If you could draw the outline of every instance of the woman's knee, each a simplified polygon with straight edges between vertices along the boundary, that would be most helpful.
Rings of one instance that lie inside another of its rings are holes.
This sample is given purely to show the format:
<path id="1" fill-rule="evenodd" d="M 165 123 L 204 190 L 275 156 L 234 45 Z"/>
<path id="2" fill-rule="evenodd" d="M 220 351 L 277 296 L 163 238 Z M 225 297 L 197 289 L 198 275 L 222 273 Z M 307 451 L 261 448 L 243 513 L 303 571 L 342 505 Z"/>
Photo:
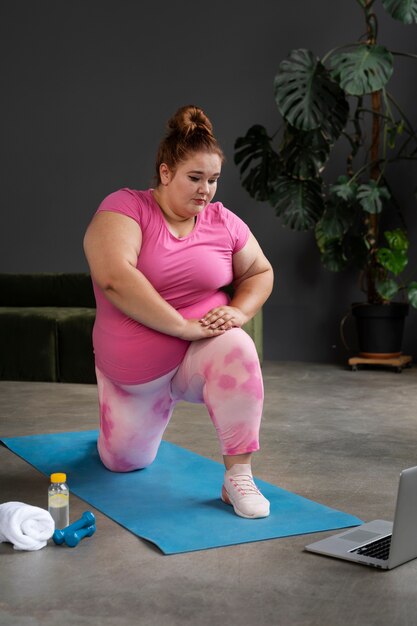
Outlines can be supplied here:
<path id="1" fill-rule="evenodd" d="M 218 367 L 221 363 L 221 371 L 230 373 L 234 372 L 240 378 L 255 377 L 259 378 L 261 375 L 261 368 L 255 344 L 249 335 L 242 328 L 236 328 L 226 332 L 225 334 L 217 338 L 223 341 L 219 341 L 213 356 L 213 361 Z"/>
<path id="2" fill-rule="evenodd" d="M 234 360 L 249 361 L 259 364 L 259 359 L 254 341 L 252 339 L 242 328 L 234 328 L 221 335 L 215 339 L 219 339 L 217 348 L 224 358 L 226 364 Z"/>
<path id="3" fill-rule="evenodd" d="M 263 401 L 263 386 L 262 375 L 258 356 L 253 342 L 247 333 L 241 329 L 233 329 L 214 339 L 209 353 L 206 354 L 203 366 L 204 384 L 204 403 L 218 406 L 219 402 L 228 405 L 229 410 L 235 407 L 234 414 L 238 406 L 242 410 L 242 403 L 253 412 L 255 405 L 257 412 Z"/>
<path id="4" fill-rule="evenodd" d="M 98 388 L 100 415 L 100 432 L 97 445 L 100 458 L 107 469 L 116 472 L 127 472 L 145 468 L 153 462 L 156 456 L 164 430 L 170 418 L 173 408 L 171 399 L 166 389 L 169 382 L 161 379 L 140 385 L 119 385 L 108 379 L 98 371 Z"/>
<path id="5" fill-rule="evenodd" d="M 137 450 L 133 451 L 126 448 L 115 449 L 110 446 L 99 436 L 97 444 L 98 453 L 102 463 L 109 471 L 123 473 L 143 469 L 151 465 L 156 458 L 157 450 L 145 450 L 141 451 Z"/>

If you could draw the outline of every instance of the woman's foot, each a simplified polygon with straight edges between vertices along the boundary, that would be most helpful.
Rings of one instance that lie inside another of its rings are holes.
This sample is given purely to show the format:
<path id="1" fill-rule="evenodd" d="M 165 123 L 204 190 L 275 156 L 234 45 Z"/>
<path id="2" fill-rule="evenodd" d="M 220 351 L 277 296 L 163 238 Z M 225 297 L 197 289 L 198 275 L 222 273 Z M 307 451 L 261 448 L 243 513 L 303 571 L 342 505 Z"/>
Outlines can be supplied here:
<path id="1" fill-rule="evenodd" d="M 222 490 L 222 500 L 226 503 L 232 505 L 236 514 L 242 517 L 251 519 L 267 517 L 270 512 L 270 502 L 264 497 L 256 486 L 253 480 L 251 468 L 250 464 L 235 464 L 230 469 L 226 470 Z"/>

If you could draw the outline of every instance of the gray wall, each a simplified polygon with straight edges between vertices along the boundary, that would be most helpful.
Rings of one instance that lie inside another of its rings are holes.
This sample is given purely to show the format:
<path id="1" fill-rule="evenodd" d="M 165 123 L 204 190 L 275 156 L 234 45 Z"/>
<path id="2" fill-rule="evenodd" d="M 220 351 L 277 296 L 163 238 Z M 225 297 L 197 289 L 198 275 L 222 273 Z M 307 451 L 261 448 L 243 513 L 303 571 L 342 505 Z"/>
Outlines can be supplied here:
<path id="1" fill-rule="evenodd" d="M 339 336 L 339 323 L 352 301 L 361 299 L 354 274 L 332 275 L 321 268 L 312 235 L 285 230 L 269 206 L 254 202 L 241 187 L 233 158 L 234 141 L 254 123 L 262 123 L 272 132 L 280 125 L 273 97 L 272 82 L 280 61 L 295 47 L 309 47 L 320 55 L 333 47 L 357 38 L 365 30 L 356 0 L 306 0 L 245 2 L 234 0 L 213 0 L 209 3 L 138 0 L 19 0 L 2 4 L 0 33 L 3 97 L 1 101 L 1 164 L 0 271 L 17 272 L 42 271 L 83 271 L 87 269 L 82 249 L 83 232 L 102 197 L 121 186 L 144 188 L 152 183 L 154 154 L 168 117 L 182 104 L 195 103 L 204 108 L 212 120 L 227 157 L 217 197 L 248 222 L 276 270 L 276 287 L 265 308 L 265 357 L 278 360 L 342 361 L 347 357 Z M 406 27 L 388 18 L 379 6 L 381 41 L 397 49 L 417 50 L 417 27 Z M 413 113 L 417 67 L 405 59 L 393 82 L 402 104 Z M 416 206 L 403 189 L 406 181 L 398 175 L 397 185 L 416 243 Z M 416 313 L 409 316 L 406 334 L 406 351 L 417 353 Z M 350 322 L 346 333 L 351 341 Z"/>

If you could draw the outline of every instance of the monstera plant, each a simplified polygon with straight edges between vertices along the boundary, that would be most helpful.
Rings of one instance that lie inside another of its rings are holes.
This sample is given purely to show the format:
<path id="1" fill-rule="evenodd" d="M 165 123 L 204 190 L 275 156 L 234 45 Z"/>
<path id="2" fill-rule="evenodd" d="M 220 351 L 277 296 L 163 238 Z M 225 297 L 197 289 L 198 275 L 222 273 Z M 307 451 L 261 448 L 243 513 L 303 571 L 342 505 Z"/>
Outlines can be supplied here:
<path id="1" fill-rule="evenodd" d="M 235 146 L 235 162 L 239 166 L 243 186 L 254 199 L 269 202 L 285 225 L 293 229 L 313 230 L 322 262 L 329 270 L 340 271 L 349 266 L 356 266 L 360 272 L 362 285 L 369 304 L 384 304 L 401 295 L 417 308 L 417 283 L 412 275 L 406 280 L 402 278 L 407 271 L 409 241 L 404 221 L 389 182 L 390 167 L 395 162 L 407 164 L 417 160 L 417 134 L 406 114 L 387 87 L 399 57 L 407 56 L 417 60 L 417 55 L 392 51 L 378 42 L 378 25 L 374 7 L 376 0 L 352 0 L 358 4 L 362 12 L 366 28 L 363 36 L 350 44 L 331 50 L 320 59 L 307 49 L 295 49 L 280 65 L 274 83 L 276 105 L 283 119 L 280 129 L 271 136 L 263 126 L 253 125 L 244 137 L 237 139 Z M 417 0 L 381 0 L 382 6 L 391 17 L 406 24 L 417 23 Z M 324 173 L 337 141 L 338 160 L 347 158 L 342 172 L 331 181 L 325 180 Z M 410 181 L 410 192 L 415 193 L 415 182 L 415 178 Z"/>

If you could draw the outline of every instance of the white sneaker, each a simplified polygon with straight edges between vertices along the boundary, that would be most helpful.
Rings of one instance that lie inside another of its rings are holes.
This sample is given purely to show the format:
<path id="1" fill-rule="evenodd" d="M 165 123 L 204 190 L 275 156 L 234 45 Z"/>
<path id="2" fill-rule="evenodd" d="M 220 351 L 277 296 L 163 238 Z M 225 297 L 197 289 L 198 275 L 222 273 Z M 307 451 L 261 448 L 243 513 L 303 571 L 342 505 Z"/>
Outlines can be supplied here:
<path id="1" fill-rule="evenodd" d="M 226 471 L 222 491 L 222 500 L 226 503 L 232 505 L 236 514 L 245 518 L 261 518 L 269 516 L 270 512 L 270 503 L 261 493 L 256 486 L 253 480 L 250 464 L 235 464 L 231 469 Z"/>

